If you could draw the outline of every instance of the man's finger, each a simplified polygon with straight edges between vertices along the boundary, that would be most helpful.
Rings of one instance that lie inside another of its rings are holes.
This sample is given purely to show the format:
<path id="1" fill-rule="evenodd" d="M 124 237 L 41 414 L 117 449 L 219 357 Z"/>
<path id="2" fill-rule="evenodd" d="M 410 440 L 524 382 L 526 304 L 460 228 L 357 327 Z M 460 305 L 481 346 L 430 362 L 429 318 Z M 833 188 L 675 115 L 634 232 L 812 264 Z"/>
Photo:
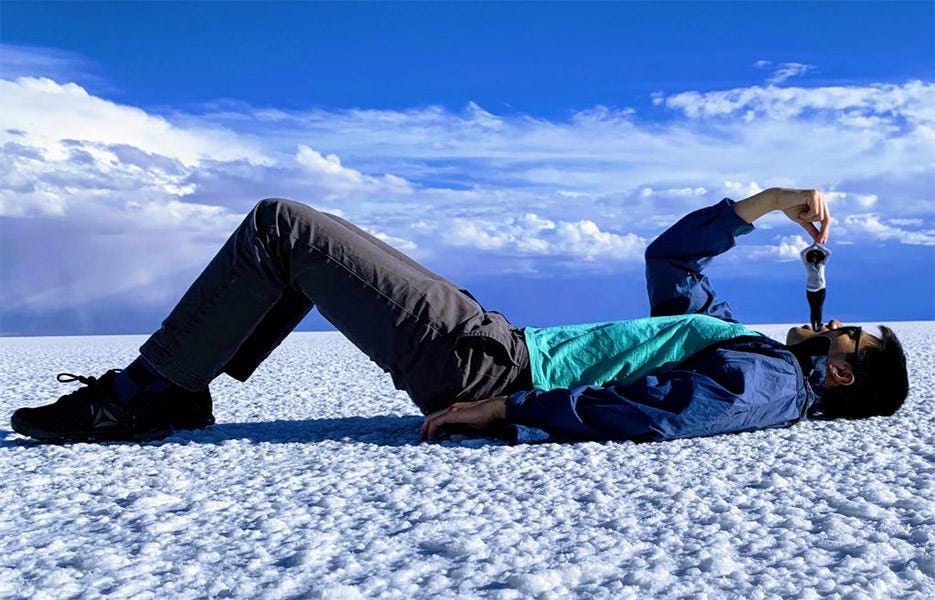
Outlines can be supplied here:
<path id="1" fill-rule="evenodd" d="M 428 424 L 427 439 L 429 440 L 433 440 L 436 438 L 436 434 L 438 427 L 449 421 L 448 417 L 449 413 L 446 412 L 431 419 Z"/>
<path id="2" fill-rule="evenodd" d="M 823 244 L 827 242 L 829 235 L 829 231 L 831 220 L 830 212 L 826 210 L 824 216 L 821 222 L 821 228 L 820 237 L 821 239 L 819 243 Z"/>
<path id="3" fill-rule="evenodd" d="M 423 425 L 423 439 L 431 440 L 435 439 L 436 430 L 441 425 L 450 421 L 451 419 L 451 413 L 454 408 L 454 404 L 453 406 L 443 409 L 432 414 L 427 417 Z"/>
<path id="4" fill-rule="evenodd" d="M 806 231 L 815 243 L 823 243 L 821 240 L 821 234 L 814 224 L 810 222 L 799 223 Z"/>
<path id="5" fill-rule="evenodd" d="M 420 431 L 420 440 L 429 440 L 431 431 L 431 425 L 435 417 L 429 416 L 424 421 Z"/>
<path id="6" fill-rule="evenodd" d="M 424 440 L 428 438 L 428 435 L 432 421 L 442 415 L 448 412 L 451 408 L 447 408 L 435 412 L 427 416 L 426 417 L 420 429 L 420 439 Z"/>
<path id="7" fill-rule="evenodd" d="M 796 219 L 802 222 L 810 222 L 814 221 L 819 220 L 820 216 L 819 210 L 813 207 L 805 205 L 800 211 Z"/>

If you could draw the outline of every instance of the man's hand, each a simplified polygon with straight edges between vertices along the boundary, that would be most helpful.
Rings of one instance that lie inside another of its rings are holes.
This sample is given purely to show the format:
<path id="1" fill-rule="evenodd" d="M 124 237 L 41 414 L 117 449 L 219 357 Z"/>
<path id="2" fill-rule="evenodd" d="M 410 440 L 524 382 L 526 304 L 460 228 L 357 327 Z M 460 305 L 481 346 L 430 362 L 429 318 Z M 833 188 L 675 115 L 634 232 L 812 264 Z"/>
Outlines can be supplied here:
<path id="1" fill-rule="evenodd" d="M 427 416 L 421 428 L 420 435 L 420 440 L 432 440 L 436 438 L 438 427 L 447 424 L 457 424 L 473 430 L 482 430 L 489 429 L 503 422 L 505 418 L 505 404 L 506 396 L 498 396 L 491 398 L 472 402 L 456 403 L 447 408 Z"/>
<path id="2" fill-rule="evenodd" d="M 782 210 L 789 218 L 803 227 L 815 243 L 825 244 L 828 240 L 831 217 L 824 195 L 819 190 L 807 189 L 770 188 L 734 204 L 734 211 L 747 222 L 751 223 L 772 210 Z"/>
<path id="3" fill-rule="evenodd" d="M 825 244 L 828 240 L 830 221 L 830 213 L 823 193 L 813 189 L 803 190 L 779 188 L 774 188 L 776 208 L 783 211 L 791 220 L 800 224 L 809 234 L 814 241 L 819 244 Z M 820 229 L 815 226 L 815 222 L 820 223 Z"/>

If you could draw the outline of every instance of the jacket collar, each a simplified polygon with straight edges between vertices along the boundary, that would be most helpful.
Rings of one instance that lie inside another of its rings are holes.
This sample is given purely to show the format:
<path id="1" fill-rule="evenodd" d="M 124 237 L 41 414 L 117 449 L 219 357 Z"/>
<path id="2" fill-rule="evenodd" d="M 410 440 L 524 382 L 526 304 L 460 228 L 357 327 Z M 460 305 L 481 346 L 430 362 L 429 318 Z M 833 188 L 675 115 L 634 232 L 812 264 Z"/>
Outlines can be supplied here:
<path id="1" fill-rule="evenodd" d="M 809 408 L 808 412 L 813 414 L 820 406 L 826 378 L 828 354 L 831 346 L 831 340 L 823 336 L 815 336 L 796 344 L 787 347 L 797 359 L 804 375 L 805 380 L 812 392 L 815 399 Z"/>

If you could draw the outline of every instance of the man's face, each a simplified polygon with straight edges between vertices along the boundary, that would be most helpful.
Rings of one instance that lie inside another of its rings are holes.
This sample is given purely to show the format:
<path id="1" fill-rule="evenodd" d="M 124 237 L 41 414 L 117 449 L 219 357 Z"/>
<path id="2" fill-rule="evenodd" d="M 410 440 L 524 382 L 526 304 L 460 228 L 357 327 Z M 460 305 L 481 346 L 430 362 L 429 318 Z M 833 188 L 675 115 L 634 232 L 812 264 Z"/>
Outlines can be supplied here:
<path id="1" fill-rule="evenodd" d="M 791 328 L 787 334 L 786 345 L 793 345 L 812 337 L 819 336 L 831 338 L 831 345 L 829 356 L 851 357 L 856 344 L 860 349 L 879 344 L 881 340 L 863 330 L 860 334 L 860 340 L 858 345 L 855 336 L 856 332 L 841 332 L 835 331 L 846 326 L 842 323 L 833 319 L 816 331 L 807 325 Z"/>
<path id="2" fill-rule="evenodd" d="M 881 343 L 881 340 L 870 334 L 861 330 L 846 327 L 840 322 L 832 319 L 828 324 L 822 326 L 819 331 L 814 331 L 810 326 L 806 325 L 791 328 L 787 334 L 786 345 L 792 345 L 813 337 L 820 336 L 829 338 L 831 342 L 828 357 L 825 384 L 826 389 L 853 383 L 855 379 L 852 362 L 854 356 L 855 348 L 862 349 Z"/>

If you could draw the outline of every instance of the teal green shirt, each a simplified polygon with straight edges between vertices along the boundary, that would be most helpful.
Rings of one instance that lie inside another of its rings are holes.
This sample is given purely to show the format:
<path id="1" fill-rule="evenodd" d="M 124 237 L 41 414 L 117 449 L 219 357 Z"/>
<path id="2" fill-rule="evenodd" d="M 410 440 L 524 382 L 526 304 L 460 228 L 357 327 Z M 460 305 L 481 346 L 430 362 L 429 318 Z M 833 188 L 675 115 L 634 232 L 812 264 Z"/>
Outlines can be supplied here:
<path id="1" fill-rule="evenodd" d="M 671 369 L 692 355 L 717 342 L 741 336 L 762 335 L 739 324 L 700 314 L 690 314 L 611 322 L 560 326 L 545 328 L 525 327 L 525 338 L 529 351 L 533 388 L 541 391 L 563 388 L 574 388 L 582 385 L 627 384 L 645 376 Z"/>

